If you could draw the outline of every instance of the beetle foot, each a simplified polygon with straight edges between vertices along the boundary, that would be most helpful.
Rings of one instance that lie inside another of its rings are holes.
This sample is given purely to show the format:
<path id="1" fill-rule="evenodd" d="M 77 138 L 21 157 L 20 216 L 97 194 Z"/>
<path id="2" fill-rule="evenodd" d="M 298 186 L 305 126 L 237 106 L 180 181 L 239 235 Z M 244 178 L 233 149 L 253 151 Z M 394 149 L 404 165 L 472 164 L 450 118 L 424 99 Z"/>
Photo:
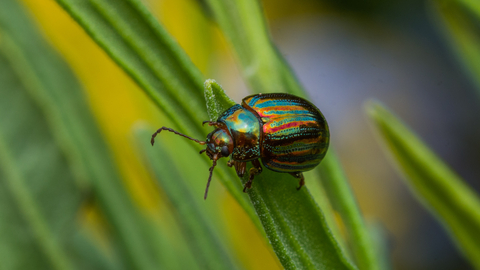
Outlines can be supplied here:
<path id="1" fill-rule="evenodd" d="M 296 188 L 298 192 L 305 184 L 305 183 L 303 175 L 301 175 L 301 178 L 299 182 L 299 187 Z"/>
<path id="2" fill-rule="evenodd" d="M 301 189 L 305 184 L 305 182 L 304 178 L 303 173 L 299 172 L 300 173 L 289 173 L 293 176 L 298 179 L 300 179 L 299 182 L 299 187 L 295 188 L 297 189 L 297 191 Z"/>
<path id="3" fill-rule="evenodd" d="M 254 160 L 252 162 L 253 167 L 249 169 L 249 179 L 245 185 L 243 192 L 246 193 L 246 190 L 251 188 L 254 177 L 262 172 L 263 169 L 262 168 L 258 159 Z"/>
<path id="4" fill-rule="evenodd" d="M 252 185 L 252 179 L 250 179 L 245 185 L 243 191 L 245 194 L 247 191 L 247 189 L 250 189 Z"/>

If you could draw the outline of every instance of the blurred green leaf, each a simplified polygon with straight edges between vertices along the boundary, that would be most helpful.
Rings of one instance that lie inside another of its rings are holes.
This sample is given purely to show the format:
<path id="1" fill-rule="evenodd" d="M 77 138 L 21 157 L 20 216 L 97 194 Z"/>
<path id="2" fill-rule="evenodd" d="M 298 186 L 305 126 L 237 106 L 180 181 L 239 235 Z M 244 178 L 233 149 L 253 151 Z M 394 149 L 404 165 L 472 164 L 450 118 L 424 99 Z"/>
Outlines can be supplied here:
<path id="1" fill-rule="evenodd" d="M 87 198 L 87 193 L 79 189 L 74 172 L 67 156 L 58 143 L 47 120 L 49 117 L 28 91 L 30 81 L 34 79 L 24 69 L 22 57 L 6 32 L 0 31 L 0 96 L 0 115 L 5 117 L 0 123 L 0 239 L 0 269 L 71 269 L 73 265 L 81 269 L 120 269 L 104 256 L 85 231 L 81 232 L 77 220 L 81 201 Z M 19 10 L 9 9 L 18 18 L 24 19 Z M 3 27 L 6 19 L 0 11 L 0 19 Z"/>
<path id="2" fill-rule="evenodd" d="M 374 242 L 375 248 L 375 254 L 378 260 L 377 264 L 378 264 L 380 269 L 385 270 L 393 269 L 391 261 L 392 253 L 392 248 L 389 240 L 389 233 L 383 224 L 377 221 L 378 222 L 372 222 L 368 224 L 368 228 L 371 236 L 372 241 Z"/>
<path id="3" fill-rule="evenodd" d="M 475 0 L 456 0 L 457 3 L 462 5 L 467 9 L 469 10 L 479 18 L 476 19 L 480 20 L 480 2 Z M 450 0 L 448 1 L 455 2 L 451 0 Z M 446 0 L 442 0 L 444 1 Z"/>
<path id="4" fill-rule="evenodd" d="M 433 10 L 438 25 L 445 35 L 450 44 L 452 49 L 464 65 L 467 72 L 476 85 L 480 93 L 480 1 L 465 0 L 449 1 L 441 1 L 437 0 L 432 2 Z"/>
<path id="5" fill-rule="evenodd" d="M 461 178 L 452 171 L 418 138 L 389 111 L 378 103 L 369 103 L 366 109 L 386 147 L 385 151 L 390 154 L 412 189 L 419 199 L 428 209 L 432 211 L 447 229 L 462 251 L 476 268 L 480 269 L 480 228 L 480 199 L 464 182 Z"/>
<path id="6" fill-rule="evenodd" d="M 56 0 L 112 58 L 123 69 L 133 78 L 158 107 L 164 111 L 181 132 L 200 139 L 206 137 L 200 123 L 207 119 L 203 93 L 203 77 L 183 51 L 149 12 L 138 0 L 97 0 L 93 1 L 75 0 Z M 252 219 L 256 218 L 253 212 L 251 205 L 241 193 L 234 181 L 229 181 L 229 179 L 237 180 L 232 172 L 219 167 L 216 171 L 224 185 Z M 195 144 L 191 144 L 198 152 L 199 146 Z M 206 155 L 204 160 L 210 163 Z"/>
<path id="7" fill-rule="evenodd" d="M 137 132 L 137 143 L 145 156 L 147 163 L 153 172 L 157 181 L 164 191 L 179 226 L 184 235 L 200 269 L 237 269 L 235 262 L 210 223 L 204 209 L 199 204 L 203 203 L 201 196 L 196 196 L 191 190 L 188 184 L 179 173 L 180 169 L 176 167 L 169 157 L 166 150 L 162 145 L 163 139 L 159 139 L 156 144 L 157 147 L 153 148 L 145 138 L 149 138 L 150 132 L 145 129 L 139 129 Z"/>
<path id="8" fill-rule="evenodd" d="M 71 268 L 72 264 L 64 249 L 66 239 L 74 227 L 75 217 L 80 205 L 81 194 L 76 186 L 74 176 L 67 163 L 66 157 L 58 147 L 46 122 L 44 113 L 31 99 L 25 89 L 25 79 L 12 68 L 12 61 L 14 57 L 6 46 L 6 36 L 0 32 L 1 37 L 0 46 L 0 114 L 3 118 L 0 122 L 0 239 L 0 266 L 4 269 L 30 269 L 39 268 L 66 269 Z"/>
<path id="9" fill-rule="evenodd" d="M 297 192 L 298 180 L 288 174 L 277 173 L 265 168 L 260 175 L 255 176 L 252 187 L 248 190 L 248 194 L 262 223 L 269 241 L 283 266 L 287 269 L 354 269 L 339 247 L 329 229 L 322 212 L 315 202 L 306 187 Z M 208 106 L 212 119 L 217 119 L 222 111 L 215 108 L 228 105 L 230 100 L 223 90 L 215 83 L 205 83 L 215 85 L 215 93 L 206 90 L 207 100 L 218 100 L 218 106 Z M 244 184 L 248 181 L 248 173 L 242 180 Z"/>
<path id="10" fill-rule="evenodd" d="M 348 239 L 354 255 L 355 261 L 357 262 L 359 269 L 380 269 L 379 263 L 382 259 L 377 255 L 374 242 L 361 214 L 359 207 L 356 201 L 347 179 L 333 149 L 329 149 L 329 153 L 325 157 L 319 167 L 323 187 L 324 187 L 329 198 L 333 205 L 333 208 L 339 212 L 344 223 Z"/>
<path id="11" fill-rule="evenodd" d="M 193 132 L 196 137 L 203 134 L 198 123 L 206 119 L 203 100 L 203 77 L 198 70 L 182 50 L 141 3 L 135 0 L 97 0 L 93 1 L 73 0 L 56 0 L 112 58 L 126 72 L 140 85 L 145 92 L 169 117 L 177 122 L 180 130 Z"/>
<path id="12" fill-rule="evenodd" d="M 124 269 L 124 267 L 120 261 L 115 259 L 109 258 L 109 254 L 103 250 L 98 246 L 98 239 L 95 239 L 87 227 L 85 226 L 79 230 L 75 233 L 71 235 L 72 241 L 71 239 L 72 246 L 69 251 L 72 255 L 75 265 L 74 269 L 103 270 L 109 270 L 107 269 L 115 270 Z M 38 269 L 38 266 L 36 266 L 32 269 Z"/>
<path id="13" fill-rule="evenodd" d="M 292 71 L 271 41 L 270 37 L 259 1 L 253 0 L 206 0 L 207 3 L 216 21 L 235 50 L 237 62 L 240 64 L 243 75 L 249 83 L 251 88 L 260 93 L 277 92 L 285 92 L 305 97 L 305 93 L 296 78 Z"/>
<path id="14" fill-rule="evenodd" d="M 201 269 L 190 250 L 188 241 L 183 241 L 183 236 L 177 224 L 172 216 L 171 211 L 162 211 L 161 215 L 156 215 L 151 221 L 150 226 L 146 228 L 151 236 L 158 244 L 157 248 L 154 252 L 161 262 L 164 269 L 178 269 L 201 270 Z"/>
<path id="15" fill-rule="evenodd" d="M 22 11 L 17 1 L 12 0 L 0 1 L 0 27 L 2 32 L 1 36 L 3 41 L 8 39 L 10 46 L 5 54 L 9 59 L 11 65 L 10 69 L 15 71 L 27 93 L 37 104 L 45 118 L 55 140 L 55 145 L 59 145 L 65 154 L 83 192 L 96 199 L 112 228 L 114 239 L 119 246 L 120 255 L 116 259 L 122 260 L 129 268 L 144 269 L 157 267 L 158 263 L 149 251 L 154 244 L 140 229 L 145 221 L 132 203 L 122 184 L 122 180 L 118 174 L 118 170 L 113 162 L 108 149 L 97 127 L 78 82 L 69 68 L 57 54 L 50 48 L 36 31 Z M 68 204 L 68 193 L 62 195 L 62 200 L 58 199 L 55 203 L 61 205 Z M 31 134 L 37 134 L 35 129 L 17 130 L 16 132 Z M 66 165 L 52 163 L 60 168 Z M 63 179 L 60 173 L 55 179 Z M 42 202 L 38 202 L 40 206 L 44 207 Z M 22 161 L 18 160 L 18 166 Z"/>
<path id="16" fill-rule="evenodd" d="M 80 233 L 76 220 L 82 199 L 86 197 L 84 192 L 79 188 L 76 175 L 63 148 L 59 145 L 57 137 L 48 120 L 52 117 L 39 100 L 31 91 L 37 80 L 26 63 L 24 52 L 18 43 L 23 38 L 31 42 L 30 49 L 42 50 L 43 56 L 31 55 L 31 61 L 45 61 L 45 65 L 55 64 L 56 59 L 49 59 L 50 52 L 46 49 L 26 17 L 20 5 L 15 1 L 1 1 L 0 6 L 0 97 L 0 114 L 3 118 L 0 122 L 0 239 L 0 269 L 70 269 L 75 265 L 81 265 L 89 269 L 111 269 L 105 257 L 93 243 L 85 238 L 79 241 L 76 236 Z M 94 251 L 95 256 L 90 257 L 91 261 L 84 261 L 85 256 L 89 256 Z M 83 247 L 89 245 L 89 250 L 85 251 Z"/>

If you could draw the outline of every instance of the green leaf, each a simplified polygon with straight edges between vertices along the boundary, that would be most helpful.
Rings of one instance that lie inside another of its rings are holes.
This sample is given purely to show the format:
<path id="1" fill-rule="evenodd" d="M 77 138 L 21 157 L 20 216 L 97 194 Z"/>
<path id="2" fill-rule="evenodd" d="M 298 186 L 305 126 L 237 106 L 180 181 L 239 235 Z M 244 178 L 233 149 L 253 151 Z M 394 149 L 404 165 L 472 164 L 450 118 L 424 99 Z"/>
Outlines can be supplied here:
<path id="1" fill-rule="evenodd" d="M 384 143 L 386 152 L 391 155 L 395 164 L 404 176 L 407 182 L 422 203 L 434 214 L 450 233 L 453 238 L 462 251 L 476 268 L 480 268 L 480 233 L 480 198 L 464 182 L 461 178 L 450 169 L 414 134 L 390 112 L 379 103 L 370 103 L 367 107 L 367 112 Z"/>
<path id="2" fill-rule="evenodd" d="M 391 261 L 392 253 L 391 249 L 391 245 L 388 240 L 389 233 L 382 223 L 378 222 L 371 222 L 368 227 L 371 237 L 371 238 L 374 243 L 375 247 L 374 251 L 376 256 L 378 259 L 377 263 L 380 269 L 384 270 L 388 270 L 393 269 Z"/>
<path id="3" fill-rule="evenodd" d="M 248 190 L 248 194 L 264 228 L 267 236 L 282 265 L 287 269 L 354 269 L 339 247 L 329 229 L 322 212 L 305 187 L 297 192 L 298 180 L 288 174 L 277 173 L 265 168 L 260 175 L 255 176 L 252 188 Z M 218 105 L 208 105 L 210 115 L 215 119 L 219 117 L 217 108 L 225 105 L 229 99 L 220 87 L 217 92 L 206 99 L 213 101 L 218 99 Z M 244 184 L 248 181 L 248 173 L 242 180 Z M 210 95 L 207 90 L 206 95 Z"/>
<path id="4" fill-rule="evenodd" d="M 196 137 L 203 134 L 198 123 L 206 119 L 202 95 L 203 87 L 203 77 L 180 48 L 139 1 L 133 0 L 97 0 L 93 1 L 73 0 L 56 0 L 110 56 L 119 66 L 133 78 L 158 107 L 162 109 L 171 119 L 175 121 L 182 132 L 193 132 Z"/>
<path id="5" fill-rule="evenodd" d="M 200 123 L 207 119 L 203 89 L 203 77 L 183 51 L 155 19 L 138 0 L 96 0 L 92 1 L 76 0 L 56 0 L 85 30 L 125 72 L 133 78 L 142 89 L 152 100 L 172 121 L 181 132 L 196 138 L 205 138 L 205 132 Z M 235 175 L 229 170 L 218 168 L 216 172 L 224 185 L 252 219 L 256 219 L 250 204 L 241 193 L 236 184 L 228 179 L 235 179 Z M 199 145 L 191 144 L 198 152 Z M 204 161 L 210 163 L 209 159 L 204 155 Z"/>
<path id="6" fill-rule="evenodd" d="M 476 85 L 480 94 L 480 1 L 463 0 L 451 1 L 437 1 L 432 2 L 432 8 L 437 24 L 444 33 L 445 37 L 450 44 L 451 48 L 465 67 L 467 73 Z"/>
<path id="7" fill-rule="evenodd" d="M 208 5 L 221 29 L 235 50 L 237 60 L 241 67 L 242 73 L 250 85 L 251 88 L 260 93 L 277 92 L 286 92 L 305 97 L 305 93 L 290 68 L 287 64 L 271 41 L 259 1 L 253 0 L 207 0 Z"/>
<path id="8" fill-rule="evenodd" d="M 198 264 L 190 250 L 188 241 L 182 241 L 183 239 L 182 233 L 180 232 L 178 222 L 177 224 L 168 209 L 166 211 L 162 211 L 161 215 L 157 215 L 153 217 L 148 227 L 146 228 L 154 241 L 158 242 L 158 248 L 154 251 L 156 255 L 162 263 L 162 267 L 165 269 L 182 269 L 201 270 Z"/>
<path id="9" fill-rule="evenodd" d="M 235 102 L 226 95 L 223 89 L 214 79 L 209 79 L 204 82 L 205 88 L 205 97 L 207 110 L 209 117 L 210 121 L 216 121 L 221 114 L 228 109 L 236 104 Z"/>
<path id="10" fill-rule="evenodd" d="M 202 197 L 194 194 L 188 184 L 179 173 L 180 169 L 172 161 L 162 143 L 163 139 L 159 139 L 157 143 L 158 147 L 153 148 L 145 138 L 148 138 L 150 132 L 145 129 L 139 129 L 137 132 L 137 143 L 145 156 L 148 164 L 165 194 L 179 226 L 188 242 L 188 246 L 195 257 L 198 265 L 202 269 L 237 269 L 236 264 L 232 257 L 210 223 L 204 208 L 200 206 L 200 203 L 204 204 Z"/>
<path id="11" fill-rule="evenodd" d="M 80 204 L 81 195 L 76 186 L 74 176 L 71 170 L 68 166 L 66 158 L 55 142 L 46 122 L 44 113 L 32 99 L 25 90 L 23 78 L 12 68 L 12 61 L 14 57 L 6 47 L 6 36 L 0 32 L 2 38 L 0 44 L 0 113 L 2 117 L 0 124 L 0 239 L 0 268 L 5 269 L 32 269 L 37 268 L 68 269 L 72 267 L 72 262 L 64 250 L 65 241 L 61 239 L 67 237 L 74 225 L 75 216 Z"/>
<path id="12" fill-rule="evenodd" d="M 295 77 L 288 65 L 271 41 L 260 6 L 258 1 L 250 0 L 207 0 L 208 5 L 220 27 L 231 43 L 234 48 L 244 76 L 249 82 L 254 91 L 258 93 L 273 92 L 286 92 L 305 97 L 307 96 Z M 326 176 L 323 182 L 327 183 L 332 182 L 327 188 L 332 204 L 341 206 L 339 210 L 350 234 L 352 242 L 350 244 L 353 248 L 356 260 L 360 269 L 379 269 L 378 262 L 375 257 L 375 248 L 363 223 L 362 217 L 346 179 L 341 172 L 339 163 L 334 154 L 329 153 L 331 160 L 322 166 Z M 331 231 L 339 231 L 336 227 Z"/>
<path id="13" fill-rule="evenodd" d="M 73 247 L 70 252 L 74 254 L 73 260 L 75 261 L 75 265 L 74 269 L 102 270 L 112 270 L 125 269 L 118 259 L 112 260 L 112 258 L 107 259 L 108 255 L 106 255 L 104 249 L 103 252 L 97 244 L 96 244 L 98 240 L 94 238 L 86 226 L 84 228 L 80 228 L 80 230 L 71 236 L 73 238 L 71 242 Z M 36 270 L 38 266 L 34 268 Z"/>
<path id="14" fill-rule="evenodd" d="M 464 7 L 465 8 L 474 14 L 474 15 L 478 17 L 477 19 L 480 19 L 480 2 L 475 0 L 456 0 L 457 3 L 463 5 Z M 453 1 L 449 0 L 452 2 L 455 2 Z M 446 0 L 442 0 L 444 1 Z"/>
<path id="15" fill-rule="evenodd" d="M 322 184 L 325 189 L 328 196 L 333 205 L 333 208 L 339 212 L 345 226 L 347 233 L 347 237 L 352 248 L 355 260 L 357 262 L 359 269 L 380 269 L 379 263 L 382 259 L 376 257 L 376 251 L 375 244 L 367 227 L 363 220 L 362 215 L 346 177 L 333 149 L 329 149 L 329 152 L 319 166 L 319 170 L 322 180 Z"/>
<path id="16" fill-rule="evenodd" d="M 74 171 L 70 165 L 64 151 L 60 147 L 48 122 L 49 117 L 28 90 L 30 81 L 35 79 L 30 77 L 21 64 L 24 60 L 7 32 L 9 30 L 18 30 L 16 23 L 28 24 L 23 12 L 15 2 L 3 1 L 0 5 L 0 86 L 0 113 L 4 118 L 0 123 L 0 239 L 0 269 L 68 269 L 80 265 L 86 269 L 113 269 L 110 263 L 94 243 L 83 234 L 80 238 L 76 221 L 81 201 L 86 197 L 78 187 Z M 8 9 L 9 15 L 1 12 Z M 29 31 L 22 33 L 28 35 Z"/>
<path id="17" fill-rule="evenodd" d="M 68 156 L 60 144 L 55 130 L 51 125 L 52 116 L 45 108 L 40 98 L 31 91 L 37 79 L 31 72 L 32 66 L 27 65 L 34 62 L 44 68 L 42 75 L 46 72 L 47 66 L 56 64 L 57 59 L 51 58 L 51 53 L 38 36 L 18 2 L 8 0 L 0 2 L 0 97 L 0 114 L 3 118 L 0 122 L 0 239 L 0 269 L 70 269 L 75 265 L 84 265 L 91 269 L 108 268 L 104 254 L 96 252 L 97 260 L 84 263 L 81 257 L 84 253 L 75 237 L 79 233 L 76 221 L 81 201 L 86 196 L 80 188 L 76 172 L 72 167 Z M 30 63 L 26 63 L 24 45 L 25 40 L 29 42 Z M 91 242 L 85 239 L 81 245 L 89 245 L 89 251 L 98 251 L 97 247 Z M 63 74 L 63 68 L 56 75 Z"/>
<path id="18" fill-rule="evenodd" d="M 9 57 L 11 69 L 16 72 L 20 82 L 28 94 L 37 104 L 45 118 L 57 145 L 63 150 L 82 190 L 97 200 L 108 221 L 112 227 L 114 238 L 119 243 L 120 259 L 131 268 L 142 269 L 155 268 L 158 264 L 153 256 L 149 253 L 150 245 L 154 245 L 142 231 L 137 229 L 142 227 L 143 218 L 134 206 L 124 188 L 108 149 L 102 137 L 88 106 L 78 82 L 69 68 L 35 31 L 25 16 L 20 11 L 16 0 L 1 1 L 0 16 L 1 37 L 4 42 L 9 41 L 10 46 L 6 47 L 5 56 Z M 27 134 L 37 134 L 33 124 L 31 129 L 15 130 Z M 61 169 L 66 165 L 51 163 Z M 61 174 L 57 174 L 55 179 L 62 180 Z M 61 206 L 64 200 L 55 201 Z M 18 164 L 25 162 L 18 159 Z M 68 192 L 62 195 L 68 197 Z M 67 206 L 69 201 L 64 201 Z M 68 179 L 68 173 L 64 177 Z"/>
<path id="19" fill-rule="evenodd" d="M 330 231 L 322 212 L 315 202 L 306 188 L 297 191 L 298 181 L 290 175 L 277 173 L 265 169 L 261 174 L 255 177 L 252 189 L 248 191 L 250 197 L 264 227 L 269 240 L 281 263 L 287 269 L 355 269 L 342 252 Z M 248 180 L 248 176 L 242 179 L 245 184 Z"/>

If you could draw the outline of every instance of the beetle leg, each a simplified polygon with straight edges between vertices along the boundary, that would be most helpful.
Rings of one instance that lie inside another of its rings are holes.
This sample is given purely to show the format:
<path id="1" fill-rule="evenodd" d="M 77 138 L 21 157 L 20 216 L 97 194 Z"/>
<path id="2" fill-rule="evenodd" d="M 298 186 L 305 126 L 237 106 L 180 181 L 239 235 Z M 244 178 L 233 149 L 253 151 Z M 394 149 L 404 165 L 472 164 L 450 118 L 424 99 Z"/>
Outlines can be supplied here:
<path id="1" fill-rule="evenodd" d="M 227 162 L 227 166 L 230 167 L 232 167 L 234 165 L 235 161 L 232 159 L 231 159 Z"/>
<path id="2" fill-rule="evenodd" d="M 297 173 L 289 173 L 293 176 L 298 179 L 300 179 L 299 182 L 299 187 L 297 187 L 297 190 L 300 190 L 305 184 L 303 173 L 299 172 Z"/>
<path id="3" fill-rule="evenodd" d="M 255 175 L 257 175 L 261 173 L 263 169 L 262 168 L 260 163 L 258 159 L 254 160 L 252 162 L 253 167 L 249 169 L 249 179 L 247 183 L 246 182 L 243 191 L 244 192 L 246 192 L 247 189 L 250 189 Z"/>
<path id="4" fill-rule="evenodd" d="M 233 165 L 235 166 L 235 170 L 236 170 L 238 176 L 241 178 L 243 177 L 246 171 L 246 165 L 247 163 L 245 162 L 233 161 Z"/>

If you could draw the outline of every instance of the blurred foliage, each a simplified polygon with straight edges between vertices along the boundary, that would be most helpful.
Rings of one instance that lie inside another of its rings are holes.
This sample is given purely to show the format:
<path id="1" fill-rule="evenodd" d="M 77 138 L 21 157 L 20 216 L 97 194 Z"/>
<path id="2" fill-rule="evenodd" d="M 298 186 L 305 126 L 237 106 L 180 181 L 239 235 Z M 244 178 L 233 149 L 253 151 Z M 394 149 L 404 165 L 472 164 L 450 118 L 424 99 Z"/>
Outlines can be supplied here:
<path id="1" fill-rule="evenodd" d="M 153 129 L 139 124 L 131 136 L 148 169 L 143 175 L 155 179 L 150 184 L 150 209 L 141 206 L 141 197 L 132 192 L 124 180 L 124 168 L 117 165 L 120 156 L 113 156 L 84 94 L 81 84 L 59 54 L 43 39 L 17 0 L 2 0 L 0 7 L 0 136 L 0 269 L 211 269 L 260 268 L 261 263 L 251 263 L 256 258 L 268 262 L 268 267 L 279 267 L 278 260 L 287 269 L 390 269 L 384 234 L 367 227 L 336 153 L 332 149 L 322 164 L 308 179 L 319 180 L 297 192 L 297 181 L 290 176 L 266 170 L 257 177 L 247 196 L 241 192 L 246 177 L 240 181 L 233 171 L 219 165 L 214 172 L 244 212 L 253 224 L 251 235 L 262 238 L 243 257 L 230 241 L 233 237 L 218 218 L 219 198 L 211 198 L 205 203 L 197 192 L 199 171 L 206 172 L 211 161 L 195 154 L 200 148 L 195 144 L 179 140 L 172 144 L 159 135 L 155 149 L 149 146 L 149 137 Z M 144 5 L 137 0 L 56 0 L 64 9 L 141 89 L 156 108 L 162 111 L 162 118 L 180 131 L 200 139 L 205 135 L 200 122 L 206 119 L 213 120 L 233 102 L 213 79 L 207 81 L 185 53 Z M 480 269 L 478 258 L 480 221 L 478 196 L 387 110 L 371 104 L 367 109 L 381 137 L 419 199 L 436 214 L 474 267 Z M 261 6 L 255 0 L 203 1 L 203 9 L 218 25 L 232 47 L 241 72 L 253 92 L 285 92 L 308 96 L 271 40 Z M 451 10 L 443 1 L 432 2 L 451 43 L 473 79 L 480 78 L 477 57 L 480 53 L 479 26 L 479 6 L 476 2 L 459 0 Z M 251 252 L 268 242 L 278 261 L 264 251 Z M 114 115 L 104 121 L 126 117 L 127 112 Z M 369 1 L 364 7 L 377 6 L 376 1 Z M 90 222 L 85 212 L 96 213 Z M 467 22 L 458 18 L 466 14 Z M 343 5 L 351 6 L 349 1 L 342 1 Z M 111 100 L 103 99 L 103 103 L 115 102 Z"/>
<path id="2" fill-rule="evenodd" d="M 372 103 L 367 106 L 367 111 L 375 126 L 385 142 L 386 152 L 391 154 L 396 163 L 404 174 L 410 185 L 422 202 L 433 211 L 444 225 L 451 233 L 453 238 L 457 240 L 460 247 L 476 268 L 480 268 L 480 259 L 477 255 L 480 251 L 480 237 L 478 233 L 480 229 L 480 198 L 469 187 L 465 185 L 463 180 L 453 172 L 440 160 L 406 127 L 387 110 L 379 104 Z"/>
<path id="3" fill-rule="evenodd" d="M 432 9 L 439 24 L 443 30 L 446 38 L 451 45 L 451 47 L 465 66 L 467 73 L 476 84 L 478 91 L 480 91 L 480 46 L 480 2 L 476 1 L 437 1 L 432 4 Z"/>

